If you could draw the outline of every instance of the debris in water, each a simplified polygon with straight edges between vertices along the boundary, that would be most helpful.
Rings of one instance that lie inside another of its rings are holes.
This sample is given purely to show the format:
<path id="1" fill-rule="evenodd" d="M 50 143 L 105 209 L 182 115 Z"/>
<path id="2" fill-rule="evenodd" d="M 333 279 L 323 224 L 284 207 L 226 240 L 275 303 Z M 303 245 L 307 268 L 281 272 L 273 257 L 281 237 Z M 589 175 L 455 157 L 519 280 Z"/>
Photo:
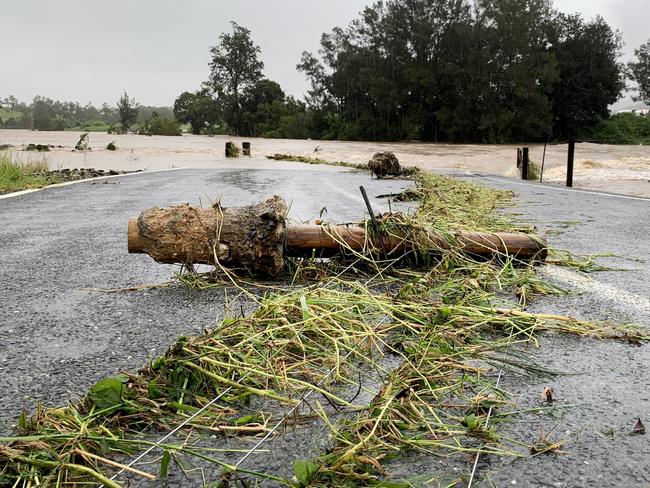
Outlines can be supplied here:
<path id="1" fill-rule="evenodd" d="M 400 165 L 396 156 L 391 152 L 377 152 L 368 163 L 368 169 L 370 169 L 371 173 L 375 175 L 379 178 L 386 176 L 396 176 L 400 175 Z"/>
<path id="2" fill-rule="evenodd" d="M 633 429 L 633 433 L 636 434 L 642 435 L 646 433 L 646 431 L 645 427 L 640 418 L 639 418 L 636 423 Z"/>
<path id="3" fill-rule="evenodd" d="M 549 387 L 544 387 L 543 394 L 545 398 L 545 401 L 550 404 L 554 403 L 555 399 L 554 398 L 554 392 L 553 388 Z"/>

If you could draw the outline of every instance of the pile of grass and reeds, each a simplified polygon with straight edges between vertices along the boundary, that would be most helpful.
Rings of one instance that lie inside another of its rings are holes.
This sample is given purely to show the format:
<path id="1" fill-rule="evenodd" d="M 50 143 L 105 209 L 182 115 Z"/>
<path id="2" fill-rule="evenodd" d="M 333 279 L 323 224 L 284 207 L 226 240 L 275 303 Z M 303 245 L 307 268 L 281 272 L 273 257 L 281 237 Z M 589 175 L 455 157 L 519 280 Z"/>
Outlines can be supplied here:
<path id="1" fill-rule="evenodd" d="M 277 153 L 273 155 L 266 155 L 267 159 L 283 161 L 300 162 L 307 164 L 318 165 L 325 165 L 350 168 L 362 170 L 368 170 L 368 164 L 352 163 L 351 162 L 337 161 L 332 162 L 319 158 L 302 155 L 296 155 L 280 153 Z M 400 176 L 405 177 L 410 177 L 419 174 L 421 170 L 417 167 L 411 166 L 409 167 L 402 167 L 400 170 Z"/>
<path id="2" fill-rule="evenodd" d="M 139 372 L 105 379 L 96 384 L 82 400 L 62 408 L 38 408 L 34 416 L 21 415 L 16 437 L 0 438 L 0 486 L 61 486 L 93 482 L 117 487 L 121 469 L 131 477 L 165 478 L 172 462 L 181 465 L 181 456 L 215 464 L 220 469 L 222 486 L 251 486 L 255 480 L 270 480 L 284 486 L 410 486 L 409 481 L 391 478 L 390 463 L 407 453 L 422 453 L 458 463 L 462 468 L 448 473 L 454 482 L 466 480 L 469 470 L 467 454 L 522 456 L 522 441 L 501 436 L 497 428 L 486 426 L 488 413 L 512 402 L 496 384 L 496 371 L 515 371 L 526 374 L 553 374 L 528 358 L 524 348 L 536 345 L 541 331 L 607 339 L 648 341 L 648 333 L 635 326 L 579 321 L 565 316 L 527 312 L 525 304 L 538 294 L 561 294 L 565 291 L 540 279 L 532 263 L 520 262 L 509 255 L 481 262 L 450 247 L 428 261 L 429 235 L 449 235 L 458 228 L 493 231 L 518 229 L 505 214 L 496 211 L 511 202 L 512 194 L 437 175 L 421 173 L 415 182 L 421 205 L 413 215 L 387 217 L 381 224 L 415 241 L 420 266 L 403 267 L 404 258 L 376 260 L 371 253 L 349 251 L 346 262 L 303 259 L 292 262 L 286 286 L 266 284 L 256 288 L 222 269 L 219 283 L 211 283 L 202 275 L 181 275 L 182 284 L 199 288 L 227 286 L 255 308 L 251 314 L 231 314 L 217 327 L 197 337 L 184 337 Z M 264 436 L 258 447 L 280 426 L 315 414 L 331 433 L 328 450 L 313 458 L 295 460 L 293 480 L 274 473 L 254 472 L 243 463 L 224 462 L 226 449 L 200 448 L 195 440 L 207 436 Z M 152 446 L 159 457 L 158 463 L 131 466 L 128 460 Z M 157 441 L 161 434 L 182 425 L 184 442 Z"/>
<path id="3" fill-rule="evenodd" d="M 272 159 L 276 161 L 294 161 L 299 163 L 312 164 L 325 164 L 329 166 L 337 166 L 347 168 L 360 169 L 365 171 L 368 170 L 368 164 L 352 163 L 344 161 L 328 161 L 324 159 L 301 155 L 277 153 L 266 157 L 268 159 Z M 413 166 L 406 166 L 401 168 L 400 172 L 400 176 L 407 177 L 414 176 L 420 173 L 420 168 Z"/>
<path id="4" fill-rule="evenodd" d="M 23 161 L 17 159 L 13 153 L 6 151 L 0 151 L 0 193 L 7 193 L 20 190 L 32 188 L 39 188 L 51 184 L 57 183 L 61 180 L 55 175 L 51 175 L 45 176 L 44 174 L 48 169 L 48 161 L 44 158 L 33 158 Z"/>
<path id="5" fill-rule="evenodd" d="M 283 161 L 300 162 L 307 164 L 318 165 L 327 165 L 366 170 L 368 169 L 367 164 L 360 164 L 340 161 L 338 162 L 330 162 L 321 158 L 302 155 L 296 155 L 280 153 L 277 153 L 273 155 L 266 155 L 267 159 Z"/>
<path id="6" fill-rule="evenodd" d="M 527 180 L 530 181 L 538 181 L 540 177 L 541 169 L 540 165 L 533 161 L 529 161 L 528 166 Z"/>

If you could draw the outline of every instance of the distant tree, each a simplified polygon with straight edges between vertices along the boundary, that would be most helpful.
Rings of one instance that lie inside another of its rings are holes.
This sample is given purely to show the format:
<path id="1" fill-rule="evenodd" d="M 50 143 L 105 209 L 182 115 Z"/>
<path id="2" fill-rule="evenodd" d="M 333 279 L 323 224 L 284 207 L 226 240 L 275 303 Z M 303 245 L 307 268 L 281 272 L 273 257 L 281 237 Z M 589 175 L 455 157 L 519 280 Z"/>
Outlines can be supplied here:
<path id="1" fill-rule="evenodd" d="M 239 134 L 241 130 L 242 109 L 241 104 L 242 91 L 262 78 L 263 62 L 257 58 L 262 50 L 253 43 L 250 30 L 231 21 L 233 34 L 222 33 L 219 37 L 219 43 L 210 49 L 212 57 L 209 64 L 211 70 L 210 77 L 206 84 L 216 96 L 222 109 L 223 116 L 234 134 Z"/>
<path id="2" fill-rule="evenodd" d="M 127 133 L 130 126 L 132 126 L 137 120 L 139 108 L 139 105 L 134 98 L 129 97 L 126 90 L 118 102 L 117 107 L 121 128 L 123 133 Z"/>
<path id="3" fill-rule="evenodd" d="M 631 77 L 638 85 L 638 91 L 639 95 L 636 99 L 650 105 L 650 39 L 646 43 L 642 44 L 639 48 L 634 51 L 637 61 L 629 63 L 630 73 Z"/>
<path id="4" fill-rule="evenodd" d="M 485 39 L 484 49 L 487 55 L 481 64 L 485 74 L 485 87 L 480 95 L 486 100 L 481 107 L 480 122 L 478 128 L 482 133 L 481 139 L 485 142 L 527 141 L 541 138 L 549 132 L 552 124 L 552 104 L 550 96 L 558 76 L 555 59 L 549 48 L 554 35 L 554 13 L 551 0 L 480 0 L 478 12 L 479 35 Z"/>
<path id="5" fill-rule="evenodd" d="M 117 118 L 116 109 L 108 105 L 107 103 L 103 103 L 101 108 L 99 112 L 103 122 L 110 124 L 117 122 Z"/>
<path id="6" fill-rule="evenodd" d="M 200 134 L 205 129 L 218 122 L 219 116 L 219 112 L 217 103 L 205 88 L 194 93 L 188 92 L 184 92 L 176 99 L 173 109 L 174 116 L 180 123 L 190 123 L 192 134 Z"/>
<path id="7" fill-rule="evenodd" d="M 35 130 L 48 131 L 56 130 L 56 119 L 55 102 L 51 99 L 39 96 L 37 96 L 33 99 L 32 106 L 32 113 L 33 127 Z"/>
<path id="8" fill-rule="evenodd" d="M 9 95 L 7 98 L 7 102 L 8 102 L 11 108 L 12 113 L 18 104 L 18 101 L 14 95 Z"/>
<path id="9" fill-rule="evenodd" d="M 615 32 L 599 15 L 586 23 L 579 15 L 568 16 L 560 14 L 557 21 L 558 37 L 552 49 L 557 61 L 558 77 L 553 89 L 554 136 L 559 139 L 578 137 L 597 125 L 602 120 L 609 117 L 609 106 L 619 99 L 625 86 L 624 75 L 624 66 L 617 61 L 622 44 L 620 33 Z"/>
<path id="10" fill-rule="evenodd" d="M 141 135 L 147 135 L 178 136 L 182 135 L 181 129 L 178 123 L 175 119 L 161 117 L 155 110 L 150 117 L 144 121 L 138 133 Z"/>
<path id="11" fill-rule="evenodd" d="M 240 135 L 245 136 L 258 136 L 269 130 L 277 129 L 279 122 L 279 118 L 283 115 L 282 108 L 286 97 L 284 92 L 278 83 L 267 79 L 262 79 L 253 84 L 248 86 L 244 91 L 242 97 L 242 111 L 241 130 Z"/>

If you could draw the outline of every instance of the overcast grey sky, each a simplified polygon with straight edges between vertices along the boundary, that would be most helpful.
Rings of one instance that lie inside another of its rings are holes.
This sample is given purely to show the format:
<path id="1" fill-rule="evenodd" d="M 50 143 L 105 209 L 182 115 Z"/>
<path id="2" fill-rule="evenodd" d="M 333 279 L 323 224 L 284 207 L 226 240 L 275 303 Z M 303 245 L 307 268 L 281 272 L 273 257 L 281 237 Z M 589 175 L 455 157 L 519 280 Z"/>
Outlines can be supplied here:
<path id="1" fill-rule="evenodd" d="M 347 25 L 371 0 L 177 0 L 0 0 L 0 30 L 3 34 L 0 46 L 0 96 L 15 95 L 19 100 L 28 101 L 38 94 L 61 100 L 114 104 L 125 89 L 143 105 L 170 105 L 183 90 L 196 90 L 208 75 L 208 48 L 217 42 L 218 34 L 229 29 L 231 19 L 251 29 L 256 43 L 261 47 L 266 76 L 280 83 L 288 93 L 301 97 L 308 86 L 303 75 L 294 69 L 303 50 L 317 51 L 321 34 L 338 25 Z M 624 60 L 628 61 L 634 49 L 650 37 L 650 0 L 555 0 L 555 7 L 564 12 L 581 12 L 586 19 L 600 13 L 612 27 L 622 31 L 626 43 Z"/>

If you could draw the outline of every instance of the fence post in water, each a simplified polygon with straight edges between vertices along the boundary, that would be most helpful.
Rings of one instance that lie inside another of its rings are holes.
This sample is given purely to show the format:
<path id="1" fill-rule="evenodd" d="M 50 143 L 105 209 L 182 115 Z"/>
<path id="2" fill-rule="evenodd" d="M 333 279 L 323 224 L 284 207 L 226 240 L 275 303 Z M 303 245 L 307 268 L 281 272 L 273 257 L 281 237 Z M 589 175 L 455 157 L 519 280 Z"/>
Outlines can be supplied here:
<path id="1" fill-rule="evenodd" d="M 573 168 L 574 164 L 575 144 L 575 140 L 571 139 L 568 144 L 568 157 L 567 162 L 566 185 L 568 187 L 572 187 L 573 183 Z"/>
<path id="2" fill-rule="evenodd" d="M 525 146 L 522 150 L 522 168 L 521 172 L 523 181 L 524 180 L 528 180 L 529 155 L 529 148 Z"/>
<path id="3" fill-rule="evenodd" d="M 522 158 L 522 152 L 521 148 L 517 148 L 517 158 L 516 165 L 517 169 L 521 168 Z"/>
<path id="4" fill-rule="evenodd" d="M 249 142 L 242 142 L 242 151 L 244 156 L 250 156 L 251 154 L 251 143 Z"/>

